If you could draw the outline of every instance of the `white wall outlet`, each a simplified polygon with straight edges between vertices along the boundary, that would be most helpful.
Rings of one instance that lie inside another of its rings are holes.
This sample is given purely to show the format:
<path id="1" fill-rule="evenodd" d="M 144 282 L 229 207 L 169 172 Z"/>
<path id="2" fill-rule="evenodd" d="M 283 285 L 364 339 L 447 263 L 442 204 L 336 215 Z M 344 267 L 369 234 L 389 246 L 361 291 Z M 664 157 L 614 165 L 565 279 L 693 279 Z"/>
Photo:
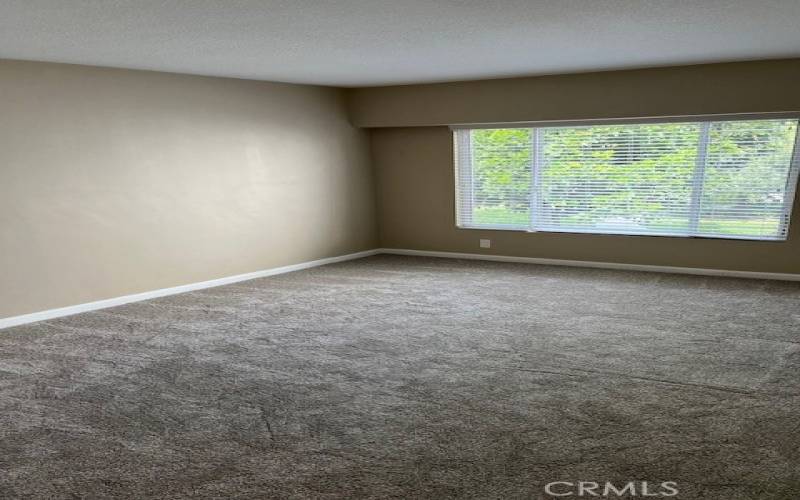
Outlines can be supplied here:
<path id="1" fill-rule="evenodd" d="M 479 243 L 480 248 L 490 248 L 491 246 L 491 240 L 487 239 L 481 239 L 480 238 Z"/>

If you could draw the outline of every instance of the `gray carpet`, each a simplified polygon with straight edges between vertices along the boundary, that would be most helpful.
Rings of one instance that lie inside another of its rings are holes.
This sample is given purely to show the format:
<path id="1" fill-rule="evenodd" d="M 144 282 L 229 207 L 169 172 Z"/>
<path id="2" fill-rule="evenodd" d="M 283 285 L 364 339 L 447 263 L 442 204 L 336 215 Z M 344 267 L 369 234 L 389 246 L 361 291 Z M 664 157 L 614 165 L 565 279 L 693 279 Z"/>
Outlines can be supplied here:
<path id="1" fill-rule="evenodd" d="M 0 331 L 0 498 L 544 498 L 543 485 L 552 481 L 677 482 L 681 499 L 800 499 L 800 284 L 434 259 L 381 256 L 145 302 Z"/>

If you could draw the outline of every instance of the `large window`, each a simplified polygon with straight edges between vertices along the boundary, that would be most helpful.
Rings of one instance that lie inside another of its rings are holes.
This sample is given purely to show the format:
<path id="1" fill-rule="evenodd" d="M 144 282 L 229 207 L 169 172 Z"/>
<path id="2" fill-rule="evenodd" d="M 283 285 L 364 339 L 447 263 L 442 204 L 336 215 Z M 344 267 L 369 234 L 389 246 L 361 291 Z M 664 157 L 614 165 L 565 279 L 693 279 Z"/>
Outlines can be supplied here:
<path id="1" fill-rule="evenodd" d="M 456 202 L 458 227 L 619 234 L 692 236 L 776 240 L 786 239 L 798 171 L 797 118 L 747 119 L 704 121 L 676 121 L 598 124 L 571 126 L 557 125 L 505 128 L 454 128 L 456 151 Z"/>

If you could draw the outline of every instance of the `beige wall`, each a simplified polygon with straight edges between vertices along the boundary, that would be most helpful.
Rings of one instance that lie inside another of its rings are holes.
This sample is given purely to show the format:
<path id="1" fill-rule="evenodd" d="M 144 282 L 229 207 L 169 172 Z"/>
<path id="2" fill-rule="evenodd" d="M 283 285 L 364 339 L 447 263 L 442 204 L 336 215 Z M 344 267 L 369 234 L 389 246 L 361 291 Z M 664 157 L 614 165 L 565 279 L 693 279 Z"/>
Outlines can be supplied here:
<path id="1" fill-rule="evenodd" d="M 39 63 L 0 61 L 0 318 L 248 272 L 372 248 L 376 245 L 373 189 L 366 132 L 353 128 L 347 121 L 342 91 L 317 87 Z"/>
<path id="2" fill-rule="evenodd" d="M 800 59 L 704 65 L 466 82 L 353 89 L 349 94 L 352 119 L 356 125 L 366 127 L 404 127 L 474 123 L 656 116 L 800 110 Z"/>
<path id="3" fill-rule="evenodd" d="M 494 254 L 800 273 L 800 229 L 792 229 L 787 243 L 668 238 L 526 233 L 454 229 L 452 139 L 447 128 L 431 126 L 454 123 L 800 110 L 800 59 L 444 84 L 348 90 L 349 116 L 344 91 L 326 88 L 30 62 L 0 61 L 0 318 L 221 277 L 382 246 L 480 253 L 478 238 L 492 238 Z M 368 132 L 353 128 L 348 120 L 362 127 L 379 127 Z"/>
<path id="4" fill-rule="evenodd" d="M 788 242 L 761 242 L 705 239 L 541 233 L 459 229 L 455 228 L 452 134 L 443 124 L 732 113 L 800 110 L 800 59 L 794 59 L 524 78 L 439 84 L 357 89 L 349 91 L 349 105 L 354 123 L 370 128 L 373 162 L 376 171 L 380 240 L 382 247 L 564 259 L 788 273 L 800 273 L 800 203 L 796 203 L 794 218 Z M 479 238 L 492 239 L 491 250 L 479 249 Z"/>
<path id="5" fill-rule="evenodd" d="M 788 273 L 800 273 L 800 197 L 795 204 L 795 214 L 788 242 L 763 242 L 713 239 L 519 232 L 490 230 L 459 229 L 455 228 L 454 183 L 452 134 L 447 127 L 376 128 L 371 131 L 373 158 L 376 171 L 380 240 L 381 247 L 577 260 Z M 480 238 L 492 239 L 492 248 L 488 250 L 479 248 Z"/>

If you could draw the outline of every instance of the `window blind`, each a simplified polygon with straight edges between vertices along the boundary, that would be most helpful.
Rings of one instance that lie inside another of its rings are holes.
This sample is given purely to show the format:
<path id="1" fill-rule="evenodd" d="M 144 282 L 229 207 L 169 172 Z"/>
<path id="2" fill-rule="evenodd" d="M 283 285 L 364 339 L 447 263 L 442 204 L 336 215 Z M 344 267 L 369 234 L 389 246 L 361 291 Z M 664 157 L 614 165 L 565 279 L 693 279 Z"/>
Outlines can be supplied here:
<path id="1" fill-rule="evenodd" d="M 797 118 L 745 119 L 710 121 L 676 121 L 565 126 L 463 128 L 454 130 L 456 169 L 456 213 L 458 227 L 542 231 L 685 236 L 778 240 L 786 239 L 798 173 Z"/>

